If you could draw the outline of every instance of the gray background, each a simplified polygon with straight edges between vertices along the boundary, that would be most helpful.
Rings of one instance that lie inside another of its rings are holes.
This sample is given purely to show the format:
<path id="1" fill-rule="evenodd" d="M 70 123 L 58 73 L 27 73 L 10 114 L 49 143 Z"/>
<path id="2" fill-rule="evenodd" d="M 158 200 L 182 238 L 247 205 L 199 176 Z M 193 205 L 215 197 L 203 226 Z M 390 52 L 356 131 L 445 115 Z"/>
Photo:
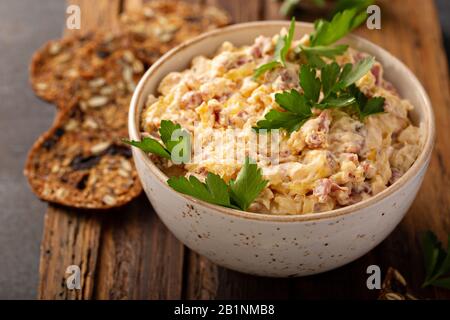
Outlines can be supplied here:
<path id="1" fill-rule="evenodd" d="M 39 246 L 42 234 L 44 216 L 46 204 L 41 202 L 32 194 L 22 173 L 25 158 L 29 148 L 37 137 L 51 125 L 55 110 L 53 106 L 45 103 L 35 97 L 28 84 L 28 64 L 33 52 L 46 41 L 60 36 L 64 24 L 65 0 L 0 0 L 0 153 L 0 299 L 35 299 L 38 281 L 39 253 Z M 438 0 L 447 45 L 449 49 L 450 29 L 450 0 Z"/>
<path id="2" fill-rule="evenodd" d="M 50 126 L 55 111 L 53 106 L 45 103 L 35 97 L 28 84 L 28 64 L 33 52 L 49 39 L 59 37 L 63 29 L 65 12 L 65 0 L 0 0 L 0 152 L 0 299 L 35 299 L 38 281 L 39 250 L 46 204 L 41 202 L 32 194 L 22 173 L 25 158 L 29 148 L 37 137 Z"/>

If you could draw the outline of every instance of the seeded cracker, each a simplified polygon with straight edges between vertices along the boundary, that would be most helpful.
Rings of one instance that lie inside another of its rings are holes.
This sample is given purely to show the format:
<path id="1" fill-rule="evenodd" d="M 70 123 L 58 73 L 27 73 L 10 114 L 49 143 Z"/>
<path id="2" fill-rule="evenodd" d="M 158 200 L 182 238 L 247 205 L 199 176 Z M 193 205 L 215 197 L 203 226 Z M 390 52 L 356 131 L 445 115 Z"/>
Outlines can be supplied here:
<path id="1" fill-rule="evenodd" d="M 31 150 L 26 164 L 25 173 L 33 190 L 41 199 L 73 207 L 103 209 L 119 206 L 128 202 L 141 193 L 141 187 L 132 161 L 130 148 L 120 142 L 120 138 L 127 137 L 127 113 L 131 95 L 144 70 L 142 63 L 137 59 L 131 51 L 126 50 L 113 53 L 102 70 L 90 81 L 86 82 L 79 88 L 80 98 L 78 102 L 60 112 L 52 128 L 39 138 Z"/>
<path id="2" fill-rule="evenodd" d="M 229 20 L 227 15 L 215 7 L 189 4 L 179 1 L 154 1 L 145 5 L 141 9 L 124 14 L 120 18 L 121 22 L 119 32 L 98 32 L 66 37 L 62 39 L 49 41 L 33 55 L 30 66 L 30 78 L 31 84 L 37 96 L 47 101 L 52 102 L 59 106 L 64 106 L 76 100 L 78 88 L 83 81 L 90 80 L 98 69 L 103 67 L 107 59 L 112 53 L 122 49 L 130 49 L 148 66 L 155 62 L 160 56 L 176 45 L 203 32 L 228 24 Z"/>
<path id="3" fill-rule="evenodd" d="M 151 1 L 143 6 L 140 10 L 122 14 L 120 21 L 120 28 L 130 36 L 130 44 L 138 57 L 144 62 L 149 65 L 153 63 L 163 54 L 173 47 L 189 39 L 209 30 L 224 26 L 229 23 L 230 19 L 224 12 L 212 6 L 207 6 L 179 1 Z"/>
<path id="4" fill-rule="evenodd" d="M 36 52 L 33 56 L 30 67 L 30 76 L 31 84 L 36 94 L 43 99 L 49 102 L 53 102 L 59 106 L 64 106 L 76 100 L 79 86 L 84 82 L 91 80 L 99 69 L 103 68 L 110 55 L 118 50 L 127 48 L 128 39 L 125 35 L 109 33 L 90 33 L 83 36 L 73 36 L 49 42 Z"/>
<path id="5" fill-rule="evenodd" d="M 30 151 L 25 168 L 25 173 L 33 190 L 41 199 L 59 204 L 81 208 L 104 209 L 120 206 L 130 201 L 140 193 L 141 189 L 128 146 L 122 144 L 119 139 L 128 137 L 127 126 L 127 115 L 132 93 L 146 68 L 169 49 L 183 41 L 207 30 L 228 23 L 228 16 L 213 7 L 198 6 L 177 2 L 152 1 L 152 3 L 122 19 L 119 32 L 95 32 L 80 36 L 72 36 L 49 42 L 34 54 L 30 67 L 30 80 L 35 93 L 43 99 L 57 105 L 60 110 L 52 127 L 38 139 Z M 135 30 L 134 24 L 140 28 L 153 28 L 157 31 L 140 33 Z M 171 34 L 163 36 L 156 30 L 164 30 Z M 157 19 L 149 18 L 150 10 Z"/>

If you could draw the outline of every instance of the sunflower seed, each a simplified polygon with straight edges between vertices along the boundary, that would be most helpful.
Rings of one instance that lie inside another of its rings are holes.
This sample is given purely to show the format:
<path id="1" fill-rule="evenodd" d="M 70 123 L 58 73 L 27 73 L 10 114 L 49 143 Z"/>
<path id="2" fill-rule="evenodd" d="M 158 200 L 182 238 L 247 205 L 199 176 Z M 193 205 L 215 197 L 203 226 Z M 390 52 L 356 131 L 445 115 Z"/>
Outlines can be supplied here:
<path id="1" fill-rule="evenodd" d="M 91 147 L 90 151 L 94 154 L 98 155 L 99 154 L 106 150 L 111 144 L 110 142 L 101 142 Z"/>
<path id="2" fill-rule="evenodd" d="M 78 126 L 78 122 L 74 119 L 70 119 L 64 127 L 66 131 L 71 131 L 75 130 Z"/>
<path id="3" fill-rule="evenodd" d="M 42 83 L 37 83 L 36 85 L 36 89 L 39 90 L 46 90 L 48 88 L 48 84 L 44 83 L 40 82 Z"/>
<path id="4" fill-rule="evenodd" d="M 132 171 L 132 167 L 130 162 L 128 160 L 122 159 L 121 162 L 121 168 L 127 171 Z"/>
<path id="5" fill-rule="evenodd" d="M 103 95 L 107 96 L 112 94 L 114 92 L 114 88 L 111 86 L 105 86 L 100 89 L 100 94 Z"/>
<path id="6" fill-rule="evenodd" d="M 159 35 L 159 40 L 164 43 L 170 42 L 173 38 L 173 34 L 168 32 L 166 32 Z"/>
<path id="7" fill-rule="evenodd" d="M 103 202 L 107 205 L 113 206 L 116 202 L 116 198 L 110 195 L 105 195 L 102 199 Z"/>
<path id="8" fill-rule="evenodd" d="M 407 283 L 403 276 L 396 270 L 394 270 L 394 274 L 398 282 L 399 282 L 404 286 L 408 285 L 407 284 Z"/>
<path id="9" fill-rule="evenodd" d="M 90 118 L 86 118 L 83 123 L 83 128 L 87 128 L 96 129 L 98 128 L 98 124 L 97 123 L 94 119 Z"/>
<path id="10" fill-rule="evenodd" d="M 94 96 L 87 101 L 87 105 L 94 108 L 103 106 L 108 103 L 109 98 L 104 96 Z"/>
<path id="11" fill-rule="evenodd" d="M 139 73 L 143 72 L 144 68 L 143 63 L 141 61 L 137 60 L 136 59 L 133 63 L 132 68 L 133 66 L 133 72 L 135 73 Z"/>
<path id="12" fill-rule="evenodd" d="M 102 87 L 105 83 L 105 79 L 101 78 L 98 78 L 94 79 L 89 82 L 89 86 L 92 88 L 97 88 Z"/>
<path id="13" fill-rule="evenodd" d="M 395 293 L 389 292 L 390 293 L 386 293 L 385 296 L 386 300 L 406 300 L 400 295 Z"/>
<path id="14" fill-rule="evenodd" d="M 49 53 L 53 55 L 55 55 L 59 53 L 61 49 L 61 45 L 58 43 L 54 43 L 50 46 L 49 51 Z"/>
<path id="15" fill-rule="evenodd" d="M 56 198 L 60 198 L 60 199 L 65 197 L 67 194 L 67 190 L 60 188 L 56 190 L 55 195 Z"/>
<path id="16" fill-rule="evenodd" d="M 129 172 L 122 169 L 119 169 L 118 172 L 119 175 L 125 178 L 128 178 L 129 176 Z"/>
<path id="17" fill-rule="evenodd" d="M 124 56 L 125 61 L 132 63 L 135 59 L 134 54 L 130 51 L 128 50 L 123 53 L 123 58 Z"/>

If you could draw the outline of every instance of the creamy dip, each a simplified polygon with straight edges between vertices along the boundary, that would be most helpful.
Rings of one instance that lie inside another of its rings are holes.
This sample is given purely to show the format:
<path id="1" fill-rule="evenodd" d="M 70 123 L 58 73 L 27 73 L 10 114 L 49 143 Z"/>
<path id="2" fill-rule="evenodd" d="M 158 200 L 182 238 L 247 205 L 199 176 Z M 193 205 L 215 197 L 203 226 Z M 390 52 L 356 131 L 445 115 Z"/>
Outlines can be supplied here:
<path id="1" fill-rule="evenodd" d="M 380 192 L 392 184 L 408 170 L 416 159 L 421 149 L 421 130 L 411 123 L 407 113 L 413 108 L 410 102 L 401 98 L 392 84 L 384 79 L 382 65 L 376 61 L 371 70 L 356 82 L 356 86 L 368 97 L 380 96 L 385 98 L 384 113 L 372 115 L 362 120 L 338 109 L 313 110 L 314 114 L 300 129 L 290 134 L 282 130 L 278 160 L 276 164 L 264 154 L 257 152 L 256 163 L 261 167 L 264 178 L 270 182 L 248 209 L 254 212 L 280 214 L 298 214 L 330 210 L 359 202 Z M 299 86 L 299 63 L 292 49 L 300 43 L 307 45 L 307 37 L 293 42 L 286 67 L 280 67 L 266 73 L 256 80 L 252 78 L 255 68 L 272 59 L 278 35 L 272 38 L 259 36 L 251 46 L 236 47 L 228 42 L 223 43 L 214 57 L 210 58 L 202 56 L 195 57 L 190 68 L 181 72 L 172 72 L 163 79 L 158 87 L 159 97 L 149 96 L 142 118 L 142 131 L 157 138 L 161 120 L 171 120 L 189 131 L 202 134 L 206 137 L 210 136 L 213 130 L 240 129 L 239 141 L 250 141 L 255 132 L 252 128 L 272 109 L 282 110 L 274 100 L 275 93 L 291 89 L 302 90 Z M 219 149 L 212 139 L 203 139 L 202 145 L 208 152 L 208 157 L 180 166 L 186 175 L 193 175 L 202 180 L 208 172 L 219 174 L 226 181 L 234 179 L 242 166 L 242 162 L 225 163 L 218 161 L 215 154 Z M 355 63 L 368 55 L 349 48 L 345 54 L 336 58 L 337 64 Z M 163 172 L 173 165 L 169 160 L 156 159 Z M 235 146 L 224 146 L 232 151 Z M 228 142 L 221 141 L 222 147 Z"/>

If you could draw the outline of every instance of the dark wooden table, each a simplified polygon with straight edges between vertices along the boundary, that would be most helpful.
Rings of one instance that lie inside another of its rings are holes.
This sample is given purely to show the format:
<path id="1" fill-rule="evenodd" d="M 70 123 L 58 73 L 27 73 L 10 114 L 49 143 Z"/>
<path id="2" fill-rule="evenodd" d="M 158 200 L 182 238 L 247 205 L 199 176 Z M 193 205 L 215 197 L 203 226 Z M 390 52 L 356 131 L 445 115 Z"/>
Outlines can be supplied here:
<path id="1" fill-rule="evenodd" d="M 320 299 L 326 298 L 349 299 L 375 299 L 379 293 L 366 288 L 366 269 L 368 265 L 375 264 L 381 266 L 383 274 L 390 265 L 398 268 L 408 281 L 415 293 L 424 298 L 450 298 L 450 291 L 431 288 L 420 289 L 424 274 L 420 244 L 420 232 L 431 228 L 443 241 L 450 230 L 450 143 L 448 132 L 450 125 L 450 104 L 448 71 L 435 4 L 432 0 L 388 1 L 379 0 L 382 11 L 382 30 L 358 29 L 357 33 L 382 46 L 406 63 L 422 82 L 430 96 L 435 110 L 437 130 L 437 140 L 430 167 L 418 196 L 404 220 L 382 244 L 360 259 L 339 269 L 318 275 L 293 279 L 275 279 L 250 276 L 231 271 L 217 266 L 183 246 L 162 224 L 144 195 L 125 207 L 102 213 L 87 213 L 50 205 L 45 216 L 45 228 L 41 246 L 39 298 L 44 299 L 247 299 L 267 298 Z M 92 28 L 113 26 L 120 12 L 137 8 L 142 4 L 142 0 L 104 0 L 98 1 L 76 0 L 82 10 L 82 31 Z M 271 0 L 213 0 L 206 2 L 218 5 L 228 11 L 235 22 L 269 19 L 282 19 L 278 14 L 279 4 Z M 65 285 L 66 267 L 73 264 L 80 266 L 82 274 L 82 290 L 68 290 Z M 304 18 L 309 21 L 315 18 L 312 14 Z"/>

